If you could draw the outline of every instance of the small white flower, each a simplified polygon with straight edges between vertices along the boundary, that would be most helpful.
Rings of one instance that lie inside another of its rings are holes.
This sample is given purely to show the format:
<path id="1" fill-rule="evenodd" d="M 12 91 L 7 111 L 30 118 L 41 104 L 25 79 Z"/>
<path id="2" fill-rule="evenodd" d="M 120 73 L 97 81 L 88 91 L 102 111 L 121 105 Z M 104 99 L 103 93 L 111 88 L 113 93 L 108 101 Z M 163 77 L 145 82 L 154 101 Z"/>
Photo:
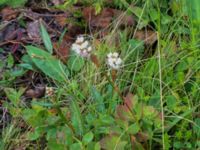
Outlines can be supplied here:
<path id="1" fill-rule="evenodd" d="M 80 43 L 84 42 L 84 37 L 82 36 L 78 36 L 76 40 L 76 43 Z"/>
<path id="2" fill-rule="evenodd" d="M 90 52 L 92 51 L 92 48 L 93 47 L 89 46 L 87 51 Z"/>
<path id="3" fill-rule="evenodd" d="M 92 52 L 92 47 L 89 42 L 90 41 L 85 40 L 83 36 L 78 36 L 75 42 L 74 44 L 73 42 L 71 49 L 77 54 L 83 57 L 87 57 L 86 58 L 90 57 L 90 56 Z"/>
<path id="4" fill-rule="evenodd" d="M 80 45 L 81 49 L 84 49 L 88 47 L 89 43 L 90 42 L 86 41 L 84 42 Z"/>
<path id="5" fill-rule="evenodd" d="M 46 87 L 45 91 L 45 95 L 48 96 L 52 96 L 54 94 L 54 90 L 53 87 Z"/>
<path id="6" fill-rule="evenodd" d="M 110 68 L 116 70 L 120 69 L 120 68 L 122 64 L 122 59 L 120 58 L 118 53 L 116 52 L 112 53 L 109 53 L 107 56 L 107 63 Z"/>
<path id="7" fill-rule="evenodd" d="M 117 66 L 118 65 L 121 65 L 122 63 L 122 59 L 120 58 L 119 57 L 116 61 Z"/>
<path id="8" fill-rule="evenodd" d="M 112 56 L 112 53 L 110 53 L 106 56 L 109 58 L 113 57 Z"/>
<path id="9" fill-rule="evenodd" d="M 117 58 L 119 55 L 117 52 L 114 52 L 113 55 L 113 57 Z"/>

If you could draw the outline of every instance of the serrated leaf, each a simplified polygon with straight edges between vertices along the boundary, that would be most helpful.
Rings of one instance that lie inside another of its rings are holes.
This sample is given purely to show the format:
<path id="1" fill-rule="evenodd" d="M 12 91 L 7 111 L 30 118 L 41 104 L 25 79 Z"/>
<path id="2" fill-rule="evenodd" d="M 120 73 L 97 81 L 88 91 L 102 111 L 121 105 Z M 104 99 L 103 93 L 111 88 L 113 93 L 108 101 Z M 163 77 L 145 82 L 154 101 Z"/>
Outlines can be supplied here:
<path id="1" fill-rule="evenodd" d="M 44 43 L 45 47 L 48 51 L 51 55 L 53 52 L 53 48 L 51 40 L 49 35 L 46 29 L 42 23 L 41 21 L 40 24 L 41 36 Z"/>
<path id="2" fill-rule="evenodd" d="M 59 60 L 55 58 L 50 54 L 39 48 L 32 46 L 27 46 L 28 54 L 31 58 L 35 65 L 44 73 L 48 76 L 60 82 L 65 82 L 69 73 L 68 74 L 68 70 L 66 70 L 64 64 Z"/>

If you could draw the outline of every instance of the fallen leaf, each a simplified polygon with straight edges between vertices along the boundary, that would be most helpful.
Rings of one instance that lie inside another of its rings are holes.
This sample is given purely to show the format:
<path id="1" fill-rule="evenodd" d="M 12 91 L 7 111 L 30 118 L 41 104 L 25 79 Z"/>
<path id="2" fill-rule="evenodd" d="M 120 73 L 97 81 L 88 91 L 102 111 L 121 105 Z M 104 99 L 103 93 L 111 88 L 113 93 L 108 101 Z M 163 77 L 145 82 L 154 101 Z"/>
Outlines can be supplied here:
<path id="1" fill-rule="evenodd" d="M 25 93 L 25 96 L 29 98 L 40 98 L 44 96 L 45 94 L 45 86 L 44 85 L 38 84 L 35 88 L 27 90 Z"/>
<path id="2" fill-rule="evenodd" d="M 134 36 L 135 38 L 139 40 L 144 41 L 144 42 L 146 45 L 150 45 L 154 44 L 157 40 L 157 36 L 156 32 L 155 32 L 151 30 L 145 30 L 147 31 L 143 30 L 139 30 L 139 32 L 138 30 Z"/>
<path id="3" fill-rule="evenodd" d="M 11 7 L 7 7 L 3 9 L 2 9 L 1 13 L 3 21 L 8 21 L 14 19 L 18 16 L 19 12 L 14 10 L 15 9 L 9 8 Z"/>
<path id="4" fill-rule="evenodd" d="M 41 40 L 40 31 L 40 25 L 39 20 L 34 20 L 36 21 L 30 22 L 27 24 L 27 33 L 29 38 L 35 41 L 40 41 Z"/>
<path id="5" fill-rule="evenodd" d="M 68 57 L 70 53 L 70 48 L 73 42 L 73 39 L 67 34 L 66 34 L 63 39 L 60 45 L 58 43 L 54 43 L 53 46 L 58 57 L 64 62 L 66 62 Z"/>
<path id="6" fill-rule="evenodd" d="M 66 26 L 68 17 L 66 14 L 61 14 L 63 15 L 59 15 L 55 17 L 55 22 L 61 26 L 62 27 Z"/>
<path id="7" fill-rule="evenodd" d="M 108 8 L 104 8 L 101 12 L 100 14 L 96 15 L 95 10 L 95 9 L 91 7 L 87 7 L 83 9 L 83 16 L 87 23 L 88 23 L 89 27 L 94 28 L 104 28 L 108 27 L 111 22 L 112 22 L 112 18 L 114 15 L 113 11 L 112 10 Z"/>
<path id="8" fill-rule="evenodd" d="M 113 22 L 114 21 L 118 21 L 117 23 L 119 27 L 128 25 L 129 26 L 133 26 L 135 25 L 135 21 L 133 16 L 129 15 L 128 16 L 125 12 L 115 9 L 109 8 L 105 8 L 97 15 L 96 16 L 95 9 L 91 7 L 87 7 L 83 9 L 83 17 L 88 25 L 91 31 L 94 32 L 101 30 L 100 35 L 103 36 L 107 35 L 109 33 L 106 28 L 108 28 Z M 117 19 L 119 20 L 116 20 Z"/>
<path id="9" fill-rule="evenodd" d="M 51 2 L 55 5 L 60 5 L 64 3 L 64 0 L 51 0 Z"/>

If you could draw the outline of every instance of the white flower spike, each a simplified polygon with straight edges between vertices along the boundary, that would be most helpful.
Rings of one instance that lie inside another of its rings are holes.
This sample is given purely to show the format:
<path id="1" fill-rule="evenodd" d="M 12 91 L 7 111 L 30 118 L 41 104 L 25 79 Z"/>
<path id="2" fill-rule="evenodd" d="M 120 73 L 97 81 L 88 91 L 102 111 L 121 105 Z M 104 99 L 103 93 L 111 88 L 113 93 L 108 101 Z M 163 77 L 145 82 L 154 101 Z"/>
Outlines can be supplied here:
<path id="1" fill-rule="evenodd" d="M 74 51 L 77 55 L 83 56 L 81 57 L 89 58 L 92 52 L 92 47 L 88 40 L 87 40 L 83 37 L 85 36 L 79 35 L 76 40 L 75 43 L 73 43 L 71 48 L 73 52 Z"/>
<path id="2" fill-rule="evenodd" d="M 109 53 L 107 56 L 107 64 L 110 68 L 115 70 L 119 70 L 122 64 L 122 59 L 120 58 L 118 53 L 116 52 L 112 53 Z"/>

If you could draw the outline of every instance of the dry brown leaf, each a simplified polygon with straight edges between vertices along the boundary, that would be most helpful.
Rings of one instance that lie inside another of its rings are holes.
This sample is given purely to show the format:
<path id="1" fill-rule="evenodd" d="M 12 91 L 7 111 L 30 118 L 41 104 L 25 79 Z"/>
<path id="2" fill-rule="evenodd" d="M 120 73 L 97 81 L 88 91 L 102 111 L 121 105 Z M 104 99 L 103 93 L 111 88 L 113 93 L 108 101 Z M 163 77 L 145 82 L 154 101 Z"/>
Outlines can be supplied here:
<path id="1" fill-rule="evenodd" d="M 64 0 L 51 0 L 51 2 L 55 5 L 60 5 L 64 3 Z"/>
<path id="2" fill-rule="evenodd" d="M 39 20 L 35 20 L 35 21 L 28 23 L 27 28 L 27 33 L 30 39 L 38 41 L 41 39 L 40 34 L 40 27 Z"/>
<path id="3" fill-rule="evenodd" d="M 66 34 L 63 39 L 60 45 L 57 44 L 59 43 L 54 43 L 53 46 L 54 48 L 56 53 L 60 59 L 64 62 L 66 62 L 68 57 L 70 53 L 70 48 L 73 41 L 71 37 L 67 34 Z"/>
<path id="4" fill-rule="evenodd" d="M 5 7 L 7 8 L 2 9 L 1 13 L 3 20 L 4 21 L 8 21 L 16 18 L 19 13 L 20 12 L 16 11 L 13 9 L 9 7 Z"/>
<path id="5" fill-rule="evenodd" d="M 30 89 L 26 91 L 25 96 L 29 98 L 40 98 L 44 96 L 45 94 L 45 87 L 44 86 L 39 84 L 40 85 L 37 85 L 34 89 Z"/>
<path id="6" fill-rule="evenodd" d="M 61 27 L 65 27 L 66 26 L 68 17 L 67 14 L 61 14 L 63 15 L 59 15 L 55 17 L 56 24 L 57 22 Z"/>
<path id="7" fill-rule="evenodd" d="M 141 40 L 142 42 L 143 40 L 146 45 L 150 45 L 154 44 L 157 40 L 157 36 L 156 32 L 155 32 L 151 30 L 145 30 L 147 31 L 143 30 L 139 30 L 141 31 L 137 31 L 134 37 L 137 39 Z"/>
<path id="8" fill-rule="evenodd" d="M 125 14 L 125 12 L 116 9 L 108 8 L 104 8 L 101 12 L 100 14 L 96 15 L 95 13 L 95 9 L 91 7 L 87 7 L 83 9 L 83 16 L 86 21 L 89 25 L 90 27 L 97 28 L 105 28 L 109 26 L 112 22 L 114 19 L 119 18 L 119 26 L 124 25 L 134 26 L 135 25 L 135 21 L 133 17 L 133 16 Z"/>
<path id="9" fill-rule="evenodd" d="M 97 68 L 100 67 L 100 66 L 97 56 L 92 54 L 91 57 L 91 61 L 95 64 Z"/>

